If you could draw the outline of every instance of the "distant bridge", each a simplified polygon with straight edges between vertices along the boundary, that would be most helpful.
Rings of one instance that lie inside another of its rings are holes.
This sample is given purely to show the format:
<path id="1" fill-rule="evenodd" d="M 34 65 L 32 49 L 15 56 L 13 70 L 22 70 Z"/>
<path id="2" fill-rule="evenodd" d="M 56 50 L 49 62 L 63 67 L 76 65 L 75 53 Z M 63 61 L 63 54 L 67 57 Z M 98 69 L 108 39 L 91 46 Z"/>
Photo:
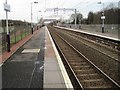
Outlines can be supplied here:
<path id="1" fill-rule="evenodd" d="M 45 24 L 48 23 L 53 22 L 57 22 L 59 20 L 55 19 L 43 19 L 43 21 Z"/>
<path id="2" fill-rule="evenodd" d="M 45 19 L 43 20 L 44 22 L 49 21 L 57 21 L 57 19 Z"/>

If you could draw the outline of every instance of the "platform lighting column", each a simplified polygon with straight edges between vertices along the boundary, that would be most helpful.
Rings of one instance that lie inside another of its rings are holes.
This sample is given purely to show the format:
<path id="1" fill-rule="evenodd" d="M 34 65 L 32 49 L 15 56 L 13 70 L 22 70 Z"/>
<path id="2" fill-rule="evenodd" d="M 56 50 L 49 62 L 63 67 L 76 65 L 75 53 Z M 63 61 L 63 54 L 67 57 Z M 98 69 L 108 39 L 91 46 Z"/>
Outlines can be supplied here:
<path id="1" fill-rule="evenodd" d="M 6 1 L 4 4 L 4 9 L 6 12 L 6 25 L 7 37 L 7 51 L 10 52 L 10 34 L 8 24 L 8 12 L 10 12 L 10 5 L 7 4 L 7 0 Z"/>
<path id="2" fill-rule="evenodd" d="M 104 13 L 104 2 L 103 4 L 103 11 L 102 15 L 103 13 L 102 17 L 104 17 L 100 19 L 102 19 L 102 33 L 104 33 L 104 22 L 105 18 Z"/>
<path id="3" fill-rule="evenodd" d="M 37 21 L 39 24 L 39 17 L 38 13 L 42 11 L 38 11 L 37 14 Z"/>
<path id="4" fill-rule="evenodd" d="M 37 4 L 39 2 L 34 1 L 36 2 L 31 2 L 31 32 L 33 35 L 33 17 L 32 6 L 33 4 Z"/>
<path id="5" fill-rule="evenodd" d="M 76 18 L 77 20 L 76 10 L 75 8 L 75 30 L 76 28 L 76 20 L 77 22 Z"/>
<path id="6" fill-rule="evenodd" d="M 98 2 L 98 4 L 102 4 L 103 6 L 103 12 L 101 17 L 102 21 L 102 33 L 104 33 L 104 27 L 105 21 L 104 8 L 104 3 L 100 2 Z"/>

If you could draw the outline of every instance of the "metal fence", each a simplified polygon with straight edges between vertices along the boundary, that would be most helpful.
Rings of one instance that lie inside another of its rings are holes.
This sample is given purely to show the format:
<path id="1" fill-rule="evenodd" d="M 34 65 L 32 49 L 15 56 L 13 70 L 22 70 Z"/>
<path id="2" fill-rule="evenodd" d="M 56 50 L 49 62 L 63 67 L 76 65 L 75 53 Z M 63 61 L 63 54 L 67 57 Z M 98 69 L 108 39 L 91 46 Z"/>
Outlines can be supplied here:
<path id="1" fill-rule="evenodd" d="M 15 44 L 21 40 L 25 37 L 29 35 L 30 33 L 31 35 L 31 29 L 30 25 L 21 25 L 19 26 L 9 26 L 10 40 L 10 42 L 11 46 L 10 44 L 11 47 Z M 0 46 L 0 52 L 1 50 L 0 54 L 1 54 L 7 50 L 7 40 L 6 36 L 7 36 L 6 28 L 5 27 L 1 27 L 0 32 L 1 30 L 0 37 L 0 41 L 1 39 Z"/>
<path id="2" fill-rule="evenodd" d="M 69 28 L 78 29 L 86 31 L 90 32 L 88 31 L 93 32 L 97 32 L 101 33 L 102 31 L 102 25 L 98 24 L 85 25 L 85 24 L 80 25 L 76 25 L 76 28 L 74 24 L 61 24 L 63 25 L 59 25 L 61 26 Z M 114 24 L 106 24 L 105 26 L 104 33 L 113 35 L 118 36 L 120 36 L 120 26 L 119 28 L 120 25 Z"/>

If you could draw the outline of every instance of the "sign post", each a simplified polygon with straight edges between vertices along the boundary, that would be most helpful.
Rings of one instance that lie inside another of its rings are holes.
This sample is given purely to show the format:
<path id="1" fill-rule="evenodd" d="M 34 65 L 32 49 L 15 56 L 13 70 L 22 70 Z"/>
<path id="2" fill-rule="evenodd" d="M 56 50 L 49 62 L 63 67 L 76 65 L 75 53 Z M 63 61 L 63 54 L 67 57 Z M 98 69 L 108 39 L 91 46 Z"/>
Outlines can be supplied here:
<path id="1" fill-rule="evenodd" d="M 102 33 L 104 33 L 104 24 L 105 16 L 101 16 L 102 22 Z"/>
<path id="2" fill-rule="evenodd" d="M 4 3 L 4 9 L 6 12 L 6 25 L 7 37 L 7 51 L 10 52 L 10 35 L 8 27 L 8 12 L 10 12 L 10 5 L 7 4 L 7 0 L 6 1 L 6 3 Z"/>
<path id="3" fill-rule="evenodd" d="M 104 25 L 105 21 L 103 20 L 105 20 L 104 9 L 104 3 L 100 2 L 97 3 L 99 4 L 103 4 L 103 12 L 101 17 L 102 21 L 102 33 L 104 33 Z"/>

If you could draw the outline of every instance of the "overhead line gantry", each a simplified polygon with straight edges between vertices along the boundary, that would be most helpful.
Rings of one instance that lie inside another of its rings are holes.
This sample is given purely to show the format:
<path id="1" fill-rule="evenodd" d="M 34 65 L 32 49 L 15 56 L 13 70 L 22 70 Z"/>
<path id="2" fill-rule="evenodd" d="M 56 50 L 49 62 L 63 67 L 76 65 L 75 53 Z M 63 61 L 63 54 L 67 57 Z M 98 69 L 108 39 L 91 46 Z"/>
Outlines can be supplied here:
<path id="1" fill-rule="evenodd" d="M 65 11 L 63 12 L 67 11 L 71 11 L 75 12 L 75 28 L 76 26 L 76 16 L 77 18 L 76 14 L 77 10 L 74 8 L 60 8 L 56 7 L 58 8 L 48 8 L 44 11 L 46 12 L 47 11 L 54 11 L 54 15 L 55 15 L 56 11 L 58 16 L 58 11 Z"/>

